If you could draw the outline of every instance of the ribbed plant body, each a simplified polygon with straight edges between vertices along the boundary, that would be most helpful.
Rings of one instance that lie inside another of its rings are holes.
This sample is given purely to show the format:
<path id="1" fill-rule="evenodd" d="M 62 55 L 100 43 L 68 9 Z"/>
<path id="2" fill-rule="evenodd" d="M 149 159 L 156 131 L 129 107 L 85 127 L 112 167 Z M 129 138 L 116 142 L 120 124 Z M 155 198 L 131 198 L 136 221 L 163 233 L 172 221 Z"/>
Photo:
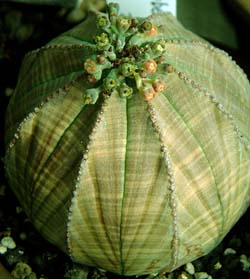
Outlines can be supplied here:
<path id="1" fill-rule="evenodd" d="M 44 237 L 70 255 L 73 261 L 124 275 L 139 275 L 170 271 L 211 251 L 223 238 L 249 206 L 250 194 L 250 85 L 245 75 L 227 54 L 185 29 L 171 15 L 163 13 L 153 15 L 146 19 L 135 19 L 119 15 L 117 4 L 110 4 L 107 8 L 107 13 L 92 12 L 84 22 L 53 40 L 45 46 L 26 55 L 21 69 L 17 86 L 8 108 L 6 126 L 6 172 L 11 186 L 31 221 Z"/>

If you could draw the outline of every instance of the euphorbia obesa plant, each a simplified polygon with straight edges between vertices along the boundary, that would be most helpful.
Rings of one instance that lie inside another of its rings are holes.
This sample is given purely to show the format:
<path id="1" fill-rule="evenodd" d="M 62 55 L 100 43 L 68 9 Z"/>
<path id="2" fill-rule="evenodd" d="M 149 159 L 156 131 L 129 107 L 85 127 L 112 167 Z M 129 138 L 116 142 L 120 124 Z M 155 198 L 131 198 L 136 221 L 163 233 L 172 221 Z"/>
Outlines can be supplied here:
<path id="1" fill-rule="evenodd" d="M 49 240 L 71 256 L 73 261 L 126 275 L 137 275 L 171 271 L 181 265 L 207 253 L 217 245 L 248 207 L 250 198 L 250 155 L 249 151 L 250 133 L 250 88 L 248 80 L 240 68 L 224 53 L 184 28 L 171 15 L 163 13 L 153 15 L 147 18 L 132 18 L 118 14 L 118 4 L 109 4 L 106 13 L 92 12 L 84 22 L 53 40 L 45 46 L 26 55 L 22 67 L 16 89 L 8 108 L 6 127 L 6 172 L 12 188 L 35 227 Z"/>

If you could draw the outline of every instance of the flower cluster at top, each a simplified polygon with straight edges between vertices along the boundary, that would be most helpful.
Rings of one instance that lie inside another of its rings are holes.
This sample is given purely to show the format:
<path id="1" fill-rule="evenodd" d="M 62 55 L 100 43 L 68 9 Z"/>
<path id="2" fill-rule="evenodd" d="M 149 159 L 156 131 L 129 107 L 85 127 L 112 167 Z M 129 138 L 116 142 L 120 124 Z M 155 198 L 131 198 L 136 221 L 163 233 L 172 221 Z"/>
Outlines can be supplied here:
<path id="1" fill-rule="evenodd" d="M 146 101 L 150 101 L 160 93 L 165 91 L 166 87 L 165 83 L 157 78 L 157 71 L 162 61 L 163 54 L 165 50 L 165 40 L 159 39 L 157 27 L 153 25 L 150 21 L 144 20 L 140 21 L 126 16 L 119 16 L 119 5 L 115 3 L 110 3 L 107 8 L 109 13 L 97 12 L 97 27 L 101 30 L 100 34 L 93 38 L 95 45 L 95 54 L 86 59 L 84 63 L 84 69 L 89 82 L 95 87 L 86 90 L 85 99 L 85 103 L 95 103 L 101 92 L 105 95 L 109 95 L 116 91 L 122 98 L 131 98 L 137 89 L 139 93 Z"/>

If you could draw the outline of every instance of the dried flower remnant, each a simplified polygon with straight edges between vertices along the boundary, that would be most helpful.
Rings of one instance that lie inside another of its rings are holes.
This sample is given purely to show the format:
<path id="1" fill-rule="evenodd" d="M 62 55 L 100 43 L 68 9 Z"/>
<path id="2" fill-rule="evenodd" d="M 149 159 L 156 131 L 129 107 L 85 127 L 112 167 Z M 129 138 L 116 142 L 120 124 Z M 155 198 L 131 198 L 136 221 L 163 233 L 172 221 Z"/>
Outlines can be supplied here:
<path id="1" fill-rule="evenodd" d="M 96 71 L 96 65 L 95 61 L 94 61 L 91 59 L 87 59 L 84 64 L 84 68 L 87 73 L 90 74 L 94 74 Z"/>

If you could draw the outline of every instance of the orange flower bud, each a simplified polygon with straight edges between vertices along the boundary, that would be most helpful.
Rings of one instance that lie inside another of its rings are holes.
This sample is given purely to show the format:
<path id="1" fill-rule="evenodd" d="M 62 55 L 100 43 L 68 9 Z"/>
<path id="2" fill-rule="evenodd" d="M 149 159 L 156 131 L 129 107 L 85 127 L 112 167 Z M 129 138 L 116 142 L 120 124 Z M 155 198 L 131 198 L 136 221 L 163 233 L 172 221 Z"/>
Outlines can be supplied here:
<path id="1" fill-rule="evenodd" d="M 153 83 L 153 86 L 154 90 L 158 93 L 164 92 L 165 91 L 167 86 L 166 85 L 164 82 L 160 81 L 157 81 Z"/>
<path id="2" fill-rule="evenodd" d="M 153 99 L 155 97 L 156 93 L 153 87 L 147 87 L 142 90 L 143 97 L 145 101 L 149 101 Z"/>
<path id="3" fill-rule="evenodd" d="M 146 72 L 151 73 L 155 73 L 157 69 L 157 63 L 153 60 L 149 60 L 145 63 L 144 68 L 146 71 Z"/>
<path id="4" fill-rule="evenodd" d="M 153 26 L 152 26 L 151 30 L 147 32 L 147 35 L 152 36 L 156 36 L 158 33 L 157 27 Z"/>

